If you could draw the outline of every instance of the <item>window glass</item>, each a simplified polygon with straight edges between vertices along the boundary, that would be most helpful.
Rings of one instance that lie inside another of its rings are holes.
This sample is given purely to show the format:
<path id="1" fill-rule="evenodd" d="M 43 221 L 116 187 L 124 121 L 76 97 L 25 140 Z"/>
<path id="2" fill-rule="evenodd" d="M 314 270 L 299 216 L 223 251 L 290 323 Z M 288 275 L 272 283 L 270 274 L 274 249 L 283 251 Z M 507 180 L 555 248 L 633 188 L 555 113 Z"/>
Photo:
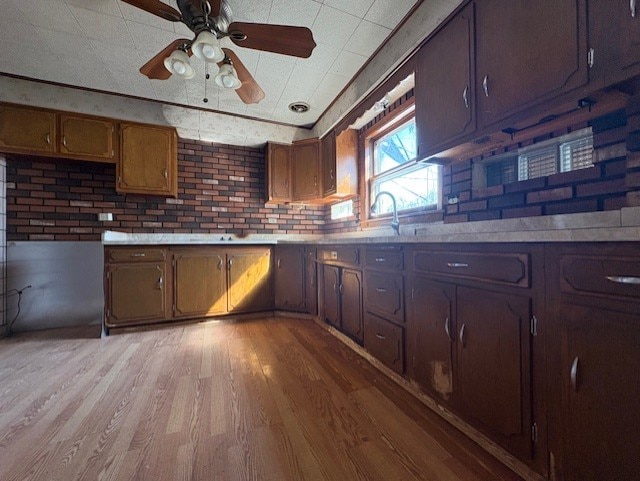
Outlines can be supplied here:
<path id="1" fill-rule="evenodd" d="M 417 147 L 415 126 L 415 122 L 413 119 L 374 142 L 374 175 L 386 172 L 415 159 L 417 155 Z"/>

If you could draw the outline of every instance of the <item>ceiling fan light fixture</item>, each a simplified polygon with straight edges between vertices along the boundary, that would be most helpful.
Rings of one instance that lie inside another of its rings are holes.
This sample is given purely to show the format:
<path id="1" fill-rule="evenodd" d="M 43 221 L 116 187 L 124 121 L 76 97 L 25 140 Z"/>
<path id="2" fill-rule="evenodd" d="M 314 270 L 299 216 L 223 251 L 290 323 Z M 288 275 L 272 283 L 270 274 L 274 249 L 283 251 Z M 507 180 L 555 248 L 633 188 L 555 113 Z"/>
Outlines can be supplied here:
<path id="1" fill-rule="evenodd" d="M 170 56 L 164 59 L 164 64 L 167 70 L 172 74 L 177 75 L 184 79 L 192 79 L 195 75 L 195 71 L 189 63 L 189 56 L 182 50 L 179 49 L 172 52 Z"/>
<path id="2" fill-rule="evenodd" d="M 220 87 L 230 89 L 238 89 L 243 83 L 239 80 L 236 72 L 232 65 L 226 63 L 222 65 L 221 64 L 219 72 L 214 79 L 216 84 Z"/>
<path id="3" fill-rule="evenodd" d="M 216 36 L 212 33 L 206 30 L 199 33 L 196 38 L 191 47 L 193 54 L 201 60 L 212 63 L 217 63 L 224 59 L 225 55 L 219 45 L 219 42 Z"/>

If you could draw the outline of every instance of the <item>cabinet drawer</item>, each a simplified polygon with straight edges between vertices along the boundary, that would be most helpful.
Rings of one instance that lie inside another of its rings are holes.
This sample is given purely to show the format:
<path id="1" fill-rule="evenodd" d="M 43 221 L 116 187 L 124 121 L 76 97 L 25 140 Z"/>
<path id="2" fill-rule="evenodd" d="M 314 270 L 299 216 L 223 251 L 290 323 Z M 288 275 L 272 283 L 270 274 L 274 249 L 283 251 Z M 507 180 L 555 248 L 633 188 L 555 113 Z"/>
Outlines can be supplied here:
<path id="1" fill-rule="evenodd" d="M 391 270 L 403 270 L 403 252 L 401 248 L 397 247 L 395 248 L 384 248 L 374 249 L 368 248 L 365 252 L 365 266 L 369 268 Z"/>
<path id="2" fill-rule="evenodd" d="M 105 262 L 149 262 L 164 261 L 166 257 L 166 250 L 161 248 L 119 248 L 115 249 L 108 249 L 105 256 Z"/>
<path id="3" fill-rule="evenodd" d="M 335 247 L 323 248 L 319 250 L 319 259 L 326 263 L 335 263 L 353 265 L 359 265 L 360 261 L 360 251 L 358 247 L 338 246 L 340 247 Z"/>
<path id="4" fill-rule="evenodd" d="M 420 251 L 414 253 L 413 264 L 415 270 L 419 272 L 433 273 L 456 277 L 476 279 L 489 282 L 516 285 L 522 287 L 529 287 L 530 283 L 529 266 L 529 255 L 525 253 L 510 253 L 506 254 L 492 253 L 475 253 L 444 251 Z"/>
<path id="5" fill-rule="evenodd" d="M 566 255 L 561 258 L 561 290 L 566 293 L 595 294 L 618 298 L 640 298 L 640 261 L 635 257 L 592 256 L 582 255 Z"/>
<path id="6" fill-rule="evenodd" d="M 382 319 L 370 314 L 365 314 L 364 339 L 364 347 L 375 357 L 388 367 L 400 374 L 404 373 L 404 352 L 403 329 Z"/>
<path id="7" fill-rule="evenodd" d="M 404 299 L 403 278 L 401 274 L 394 275 L 387 273 L 368 271 L 365 275 L 365 305 L 367 310 L 382 316 L 387 319 L 397 322 L 404 322 Z"/>

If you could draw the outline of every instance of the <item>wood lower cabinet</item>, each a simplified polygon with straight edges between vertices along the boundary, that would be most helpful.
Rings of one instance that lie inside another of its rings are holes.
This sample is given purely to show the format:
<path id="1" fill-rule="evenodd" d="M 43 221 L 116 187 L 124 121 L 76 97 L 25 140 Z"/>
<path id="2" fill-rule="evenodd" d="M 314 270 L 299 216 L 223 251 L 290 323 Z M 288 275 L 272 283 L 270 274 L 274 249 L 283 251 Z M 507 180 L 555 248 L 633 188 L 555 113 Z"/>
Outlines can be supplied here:
<path id="1" fill-rule="evenodd" d="M 198 248 L 173 252 L 173 280 L 174 286 L 173 313 L 174 317 L 203 317 L 227 313 L 227 265 L 225 251 L 217 249 Z"/>
<path id="2" fill-rule="evenodd" d="M 318 312 L 318 275 L 317 252 L 315 247 L 310 246 L 305 248 L 305 276 L 305 300 L 306 312 L 315 316 Z"/>
<path id="3" fill-rule="evenodd" d="M 109 120 L 70 114 L 61 114 L 59 118 L 60 130 L 60 153 L 66 157 L 105 162 L 116 162 L 116 140 L 115 123 Z"/>
<path id="4" fill-rule="evenodd" d="M 114 327 L 151 322 L 163 321 L 168 317 L 166 292 L 167 286 L 166 263 L 164 259 L 164 251 L 139 249 L 127 249 L 122 252 L 123 256 L 113 255 L 108 251 L 105 258 L 112 261 L 105 266 L 105 326 Z M 162 260 L 155 260 L 159 251 L 162 256 Z"/>
<path id="5" fill-rule="evenodd" d="M 637 454 L 640 443 L 640 415 L 637 408 L 640 391 L 638 376 L 640 368 L 640 247 L 637 243 L 609 243 L 605 244 L 562 244 L 547 246 L 546 263 L 549 267 L 549 298 L 550 314 L 554 321 L 550 327 L 547 372 L 550 396 L 549 436 L 553 479 L 564 481 L 611 481 L 636 479 L 640 470 L 640 459 Z"/>
<path id="6" fill-rule="evenodd" d="M 117 174 L 116 191 L 124 193 L 131 193 L 177 197 L 177 135 L 175 129 L 163 127 L 128 123 L 120 123 L 120 157 L 117 166 Z"/>
<path id="7" fill-rule="evenodd" d="M 303 311 L 306 309 L 305 283 L 306 278 L 305 261 L 305 246 L 276 246 L 275 251 L 275 308 L 284 310 Z"/>
<path id="8" fill-rule="evenodd" d="M 0 151 L 4 152 L 38 154 L 54 154 L 57 150 L 56 114 L 52 111 L 23 107 L 4 105 L 0 105 Z"/>
<path id="9" fill-rule="evenodd" d="M 322 309 L 324 321 L 336 328 L 341 329 L 340 302 L 340 295 L 339 291 L 340 281 L 340 267 L 328 265 L 322 265 L 323 302 Z"/>
<path id="10" fill-rule="evenodd" d="M 361 271 L 345 267 L 330 265 L 322 265 L 322 297 L 323 301 L 322 310 L 322 317 L 325 322 L 337 328 L 358 342 L 363 343 L 363 296 L 362 275 Z"/>
<path id="11" fill-rule="evenodd" d="M 366 312 L 364 323 L 364 346 L 370 353 L 388 367 L 399 374 L 403 374 L 404 370 L 404 329 L 372 314 Z"/>
<path id="12" fill-rule="evenodd" d="M 265 248 L 239 249 L 227 252 L 228 276 L 228 312 L 252 312 L 273 309 L 272 259 L 270 247 Z"/>
<path id="13" fill-rule="evenodd" d="M 404 282 L 402 273 L 396 274 L 387 272 L 365 271 L 365 300 L 368 311 L 386 319 L 399 323 L 403 323 L 405 319 L 404 308 Z"/>

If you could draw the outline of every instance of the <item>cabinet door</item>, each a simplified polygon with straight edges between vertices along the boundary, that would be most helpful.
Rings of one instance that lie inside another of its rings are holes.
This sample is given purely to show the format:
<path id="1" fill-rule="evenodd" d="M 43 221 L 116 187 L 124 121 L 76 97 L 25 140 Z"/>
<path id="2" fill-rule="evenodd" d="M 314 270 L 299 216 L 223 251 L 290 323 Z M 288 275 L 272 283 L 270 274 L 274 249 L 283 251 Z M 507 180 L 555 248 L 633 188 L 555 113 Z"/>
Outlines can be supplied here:
<path id="1" fill-rule="evenodd" d="M 425 155 L 429 152 L 437 152 L 439 147 L 475 130 L 476 126 L 475 116 L 474 53 L 474 4 L 470 4 L 458 14 L 439 32 L 421 48 L 417 56 L 416 81 L 416 123 L 419 155 Z"/>
<path id="2" fill-rule="evenodd" d="M 405 321 L 404 317 L 404 284 L 402 274 L 396 274 L 371 271 L 367 271 L 365 275 L 365 295 L 367 310 L 389 320 L 401 323 Z"/>
<path id="3" fill-rule="evenodd" d="M 228 254 L 228 311 L 233 312 L 244 312 L 266 310 L 273 308 L 272 295 L 273 297 L 272 283 L 271 250 L 268 248 L 257 250 L 236 252 Z"/>
<path id="4" fill-rule="evenodd" d="M 637 453 L 640 442 L 640 415 L 637 407 L 640 396 L 640 383 L 637 376 L 640 371 L 640 357 L 638 351 L 640 344 L 640 315 L 620 312 L 593 307 L 562 305 L 560 318 L 564 324 L 562 346 L 563 412 L 564 434 L 564 451 L 566 459 L 566 481 L 607 481 L 636 479 L 640 470 L 640 458 Z"/>
<path id="5" fill-rule="evenodd" d="M 174 282 L 173 291 L 174 299 L 173 303 L 174 317 L 194 317 L 224 314 L 227 309 L 226 269 L 225 256 L 223 252 L 216 252 L 206 249 L 199 249 L 195 252 L 175 253 L 173 257 L 173 270 Z"/>
<path id="6" fill-rule="evenodd" d="M 118 165 L 117 192 L 177 196 L 177 142 L 175 129 L 124 123 L 120 127 L 120 159 Z"/>
<path id="7" fill-rule="evenodd" d="M 375 357 L 387 366 L 395 371 L 399 374 L 403 374 L 404 370 L 404 348 L 403 329 L 383 319 L 368 313 L 365 316 L 364 339 L 364 347 Z"/>
<path id="8" fill-rule="evenodd" d="M 589 0 L 588 4 L 589 18 L 589 46 L 594 49 L 593 66 L 590 71 L 591 79 L 606 85 L 627 79 L 639 73 L 640 65 L 640 3 L 636 0 Z"/>
<path id="9" fill-rule="evenodd" d="M 340 280 L 340 271 L 338 267 L 325 265 L 323 268 L 323 311 L 324 321 L 336 327 L 341 329 L 340 314 L 340 300 L 339 296 Z"/>
<path id="10" fill-rule="evenodd" d="M 106 270 L 107 284 L 107 306 L 106 324 L 111 327 L 120 325 L 162 320 L 166 318 L 165 286 L 165 267 L 164 263 L 135 264 L 109 265 Z"/>
<path id="11" fill-rule="evenodd" d="M 317 138 L 293 144 L 292 148 L 293 156 L 292 168 L 293 178 L 293 201 L 300 201 L 317 199 L 320 197 L 319 176 L 319 142 Z"/>
<path id="12" fill-rule="evenodd" d="M 42 153 L 47 154 L 56 152 L 56 120 L 55 113 L 41 110 L 8 106 L 0 106 L 0 150 L 6 152 L 29 153 Z"/>
<path id="13" fill-rule="evenodd" d="M 322 181 L 322 197 L 326 197 L 336 193 L 336 140 L 335 131 L 332 131 L 321 140 L 321 159 Z"/>
<path id="14" fill-rule="evenodd" d="M 409 325 L 409 354 L 408 359 L 412 366 L 411 376 L 420 386 L 439 399 L 450 401 L 454 391 L 454 377 L 453 373 L 455 344 L 455 286 L 418 277 L 413 280 L 412 297 L 412 306 Z"/>
<path id="15" fill-rule="evenodd" d="M 106 120 L 96 119 L 80 116 L 62 114 L 60 117 L 60 153 L 70 157 L 76 157 L 85 160 L 94 160 L 111 162 L 114 161 L 115 151 L 115 145 L 114 141 L 115 133 L 115 127 L 113 122 Z"/>
<path id="16" fill-rule="evenodd" d="M 268 181 L 267 192 L 267 201 L 276 202 L 291 202 L 291 145 L 272 143 L 268 143 L 267 158 L 267 177 Z"/>
<path id="17" fill-rule="evenodd" d="M 315 316 L 318 311 L 318 284 L 317 280 L 318 276 L 317 272 L 316 251 L 314 247 L 305 249 L 306 258 L 305 269 L 306 273 L 305 290 L 305 298 L 306 312 Z"/>
<path id="18" fill-rule="evenodd" d="M 335 136 L 335 147 L 334 151 L 335 159 L 334 163 L 335 165 L 334 181 L 336 197 L 341 198 L 357 195 L 358 191 L 358 131 L 351 129 L 345 129 L 339 135 Z"/>
<path id="19" fill-rule="evenodd" d="M 587 82 L 586 23 L 584 0 L 540 0 L 533 2 L 526 0 L 484 0 L 476 4 L 476 61 L 477 71 L 476 86 L 479 113 L 482 126 L 489 126 L 525 109 L 534 103 L 549 99 L 561 93 L 583 85 Z"/>
<path id="20" fill-rule="evenodd" d="M 458 364 L 457 373 L 462 411 L 506 449 L 517 455 L 521 460 L 531 459 L 532 452 L 531 435 L 531 358 L 529 324 L 531 317 L 530 298 L 465 287 L 457 287 L 457 319 L 458 339 L 457 358 Z"/>
<path id="21" fill-rule="evenodd" d="M 304 287 L 305 273 L 304 267 L 305 263 L 305 256 L 304 247 L 299 246 L 295 247 L 281 247 L 276 247 L 275 272 L 275 304 L 276 308 L 287 310 L 305 310 L 305 304 Z"/>
<path id="22" fill-rule="evenodd" d="M 363 340 L 363 306 L 362 297 L 363 299 L 362 274 L 358 271 L 347 269 L 343 269 L 341 275 L 341 284 L 340 288 L 341 296 L 341 311 L 342 331 L 360 342 Z"/>

